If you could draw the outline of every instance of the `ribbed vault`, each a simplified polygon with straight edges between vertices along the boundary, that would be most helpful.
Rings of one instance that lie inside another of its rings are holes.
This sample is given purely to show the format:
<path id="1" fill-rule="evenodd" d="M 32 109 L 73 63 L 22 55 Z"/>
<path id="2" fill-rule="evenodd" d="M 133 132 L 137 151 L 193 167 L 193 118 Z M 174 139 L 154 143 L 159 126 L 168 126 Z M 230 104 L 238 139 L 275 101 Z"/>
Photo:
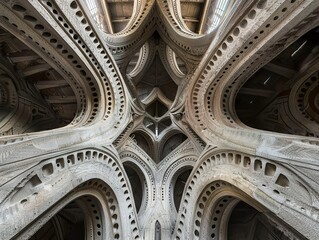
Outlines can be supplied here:
<path id="1" fill-rule="evenodd" d="M 318 239 L 319 233 L 319 158 L 318 124 L 319 118 L 319 44 L 319 1 L 314 0 L 105 0 L 7 0 L 0 3 L 0 239 L 98 239 L 184 240 L 231 239 Z"/>

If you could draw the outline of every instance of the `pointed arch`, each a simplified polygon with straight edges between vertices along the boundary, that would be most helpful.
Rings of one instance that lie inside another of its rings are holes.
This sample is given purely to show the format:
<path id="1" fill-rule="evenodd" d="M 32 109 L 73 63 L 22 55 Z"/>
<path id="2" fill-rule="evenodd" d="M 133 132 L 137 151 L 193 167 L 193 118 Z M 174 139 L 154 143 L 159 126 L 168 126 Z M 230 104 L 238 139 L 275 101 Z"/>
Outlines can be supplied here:
<path id="1" fill-rule="evenodd" d="M 148 198 L 148 189 L 147 184 L 146 177 L 141 169 L 136 164 L 131 161 L 123 159 L 123 164 L 124 168 L 129 180 L 133 195 L 135 204 L 136 210 L 139 214 L 140 210 L 142 213 L 146 208 L 148 201 L 147 196 Z"/>
<path id="2" fill-rule="evenodd" d="M 97 149 L 84 149 L 61 155 L 42 161 L 7 183 L 7 185 L 12 185 L 14 181 L 18 186 L 13 187 L 14 190 L 7 194 L 2 201 L 0 206 L 1 212 L 0 222 L 6 226 L 1 233 L 2 239 L 9 239 L 19 233 L 28 236 L 32 235 L 41 225 L 52 217 L 51 209 L 56 209 L 55 213 L 68 203 L 75 199 L 84 195 L 92 195 L 100 201 L 101 206 L 101 214 L 109 214 L 107 222 L 112 223 L 110 236 L 116 239 L 122 238 L 126 239 L 130 236 L 134 236 L 139 239 L 139 232 L 136 214 L 134 209 L 128 182 L 124 169 L 113 154 Z M 34 227 L 29 227 L 30 224 L 35 224 Z M 38 208 L 33 208 L 35 204 Z M 11 228 L 14 224 L 16 228 Z M 85 189 L 84 193 L 81 189 Z"/>
<path id="3" fill-rule="evenodd" d="M 304 181 L 285 166 L 274 161 L 261 158 L 250 155 L 232 151 L 213 151 L 204 155 L 197 163 L 186 185 L 186 189 L 180 209 L 174 236 L 178 239 L 202 239 L 200 234 L 201 230 L 203 213 L 207 204 L 216 204 L 216 200 L 207 201 L 215 194 L 225 191 L 224 195 L 232 195 L 236 194 L 237 198 L 242 199 L 248 198 L 249 202 L 254 203 L 257 209 L 269 212 L 288 224 L 305 237 L 310 238 L 314 238 L 319 233 L 313 230 L 318 223 L 318 213 L 313 214 L 312 204 L 318 199 L 312 193 L 311 187 L 307 186 Z M 230 186 L 236 190 L 227 189 L 222 186 Z M 310 224 L 306 227 L 301 223 L 306 221 Z M 189 210 L 195 208 L 194 212 Z"/>
<path id="4" fill-rule="evenodd" d="M 153 159 L 154 155 L 154 143 L 151 135 L 144 131 L 138 130 L 137 130 L 130 135 L 139 147 L 149 156 Z"/>
<path id="5" fill-rule="evenodd" d="M 161 153 L 160 158 L 160 160 L 162 160 L 171 153 L 172 150 L 176 148 L 186 140 L 187 138 L 184 134 L 176 130 L 177 131 L 171 131 L 163 137 L 159 151 Z"/>

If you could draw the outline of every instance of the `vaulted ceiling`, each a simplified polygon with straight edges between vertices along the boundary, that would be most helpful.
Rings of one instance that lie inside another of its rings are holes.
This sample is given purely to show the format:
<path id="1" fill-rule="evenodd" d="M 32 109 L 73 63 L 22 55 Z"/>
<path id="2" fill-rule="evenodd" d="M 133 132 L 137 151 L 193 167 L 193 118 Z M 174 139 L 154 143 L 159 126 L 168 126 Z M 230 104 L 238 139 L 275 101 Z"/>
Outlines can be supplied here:
<path id="1" fill-rule="evenodd" d="M 109 0 L 103 1 L 87 0 L 86 5 L 80 6 L 88 11 L 102 33 L 99 38 L 104 41 L 119 69 L 119 73 L 132 97 L 134 131 L 141 132 L 148 135 L 155 152 L 167 141 L 168 136 L 178 133 L 194 135 L 204 125 L 199 123 L 199 129 L 191 129 L 180 119 L 184 113 L 185 93 L 190 91 L 190 83 L 202 58 L 216 34 L 220 34 L 218 26 L 237 19 L 241 13 L 232 10 L 240 7 L 242 14 L 251 3 L 236 3 L 230 0 L 210 1 L 202 1 L 184 0 L 175 2 L 165 1 L 145 1 L 140 2 L 119 0 L 113 1 Z M 64 54 L 70 63 L 80 70 L 80 74 L 88 80 L 81 86 L 58 69 L 53 60 L 39 55 L 32 45 L 23 43 L 15 35 L 4 28 L 1 29 L 2 58 L 2 73 L 8 80 L 1 84 L 2 134 L 7 135 L 52 129 L 78 123 L 85 112 L 93 108 L 89 122 L 93 122 L 98 114 L 97 110 L 99 105 L 98 97 L 102 91 L 82 67 L 84 63 L 74 58 L 73 50 L 59 43 L 59 39 L 53 36 L 50 30 L 37 23 L 36 17 L 26 14 L 27 9 L 21 5 L 15 4 L 12 8 L 32 25 L 36 33 L 41 35 L 48 43 L 55 44 L 57 50 Z M 238 121 L 251 127 L 278 132 L 312 136 L 318 136 L 318 131 L 316 126 L 318 109 L 316 90 L 316 81 L 307 83 L 307 88 L 298 86 L 300 77 L 316 58 L 318 30 L 315 28 L 302 36 L 280 54 L 267 62 L 258 71 L 241 82 L 231 98 L 224 99 L 221 107 L 230 123 Z M 290 102 L 292 91 L 300 97 L 296 101 L 296 111 L 305 118 L 307 124 L 289 120 L 283 101 Z M 239 28 L 235 28 L 212 58 L 213 62 L 220 58 L 239 33 Z M 205 105 L 195 106 L 194 118 L 203 118 L 200 113 L 201 106 L 207 106 L 208 112 L 217 109 L 211 99 L 211 90 L 206 95 Z M 78 18 L 83 18 L 83 14 L 76 3 L 72 2 L 71 7 Z M 248 45 L 238 52 L 235 59 L 247 50 L 254 41 L 250 41 Z M 253 19 L 257 16 L 256 10 L 251 10 L 247 19 Z M 111 114 L 113 103 L 109 102 L 105 116 Z M 84 100 L 83 97 L 88 88 L 91 92 L 89 99 Z M 97 39 L 93 39 L 104 55 L 105 51 Z M 222 78 L 233 63 L 229 64 L 219 76 Z M 243 20 L 240 24 L 241 28 L 246 28 L 248 20 Z M 71 28 L 69 32 L 76 41 L 78 37 Z M 25 117 L 24 122 L 17 122 L 22 113 Z M 105 101 L 110 101 L 112 93 L 108 92 Z M 193 90 L 193 99 L 197 99 L 197 93 Z M 152 155 L 157 163 L 160 157 Z M 81 105 L 90 103 L 85 109 Z M 227 104 L 231 106 L 230 110 L 226 110 Z M 86 31 L 91 31 L 91 27 L 86 27 Z M 102 78 L 106 74 L 99 72 Z M 53 7 L 50 2 L 47 7 Z M 261 35 L 266 30 L 260 30 Z M 95 37 L 93 33 L 88 36 Z"/>
<path id="2" fill-rule="evenodd" d="M 4 206 L 11 222 L 21 228 L 10 228 L 5 234 L 10 237 L 20 235 L 20 231 L 31 225 L 45 212 L 52 217 L 51 207 L 55 204 L 59 205 L 58 214 L 33 236 L 41 237 L 54 223 L 69 214 L 74 221 L 69 226 L 73 229 L 84 223 L 81 206 L 88 211 L 94 234 L 119 239 L 128 235 L 138 239 L 140 234 L 156 227 L 161 228 L 158 218 L 165 227 L 165 236 L 173 236 L 177 239 L 215 237 L 221 234 L 214 222 L 228 222 L 220 228 L 229 229 L 229 239 L 236 239 L 236 233 L 247 233 L 256 238 L 263 237 L 257 230 L 268 236 L 293 234 L 314 237 L 318 233 L 316 216 L 318 167 L 319 75 L 318 52 L 319 1 L 287 0 L 250 0 L 246 1 L 224 0 L 144 0 L 103 0 L 41 1 L 9 0 L 0 2 L 0 144 L 1 184 L 0 207 Z M 76 196 L 77 201 L 59 204 L 68 192 L 76 193 L 94 190 L 98 197 Z M 267 229 L 269 212 L 273 212 L 274 225 L 292 226 L 297 230 L 286 233 L 271 227 Z M 109 214 L 110 231 L 100 232 L 103 209 Z M 43 211 L 28 211 L 29 202 L 43 206 Z M 17 209 L 23 211 L 24 218 L 14 218 L 9 214 Z M 220 192 L 222 188 L 227 194 L 213 200 Z M 304 226 L 296 223 L 304 222 L 310 223 Z M 65 228 L 60 234 L 69 234 Z M 120 220 L 126 223 L 119 227 Z"/>

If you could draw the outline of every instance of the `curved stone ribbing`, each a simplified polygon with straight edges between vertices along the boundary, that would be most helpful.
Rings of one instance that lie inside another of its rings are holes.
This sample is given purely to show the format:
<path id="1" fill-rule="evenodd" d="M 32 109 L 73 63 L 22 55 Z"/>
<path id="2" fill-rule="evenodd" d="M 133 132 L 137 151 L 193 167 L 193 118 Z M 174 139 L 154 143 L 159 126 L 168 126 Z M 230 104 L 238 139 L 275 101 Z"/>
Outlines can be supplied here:
<path id="1" fill-rule="evenodd" d="M 244 202 L 260 215 L 255 219 L 271 224 L 267 231 L 289 239 L 315 239 L 319 234 L 317 227 L 319 222 L 318 139 L 267 132 L 246 127 L 238 118 L 235 107 L 236 96 L 247 80 L 257 71 L 309 30 L 319 25 L 318 18 L 319 3 L 314 0 L 279 0 L 237 1 L 228 9 L 220 26 L 211 33 L 202 35 L 191 32 L 184 21 L 180 1 L 139 0 L 134 2 L 130 19 L 108 19 L 128 24 L 122 31 L 112 34 L 102 32 L 95 23 L 84 0 L 48 0 L 38 1 L 8 0 L 0 3 L 0 34 L 0 43 L 10 35 L 14 41 L 19 40 L 35 53 L 40 62 L 56 71 L 69 85 L 74 93 L 77 108 L 75 118 L 66 127 L 26 134 L 0 137 L 0 239 L 26 239 L 31 237 L 48 222 L 57 220 L 56 214 L 62 213 L 69 204 L 76 203 L 85 218 L 84 227 L 87 238 L 99 239 L 225 239 L 231 226 L 229 222 L 239 203 Z M 318 86 L 318 66 L 313 58 L 296 83 L 281 106 L 287 114 L 285 121 L 292 121 L 310 136 L 317 136 Z M 0 108 L 10 113 L 0 115 L 0 123 L 9 128 L 20 115 L 16 114 L 29 93 L 38 93 L 29 87 L 16 77 L 23 65 L 14 72 L 2 66 L 2 62 L 10 63 L 11 59 L 1 55 Z M 126 1 L 111 1 L 103 6 L 115 5 L 107 11 L 120 11 Z M 134 203 L 133 191 L 139 194 Z M 34 55 L 29 53 L 28 57 L 34 59 Z"/>
<path id="2" fill-rule="evenodd" d="M 317 197 L 313 198 L 312 191 L 307 185 L 292 172 L 285 167 L 278 164 L 272 161 L 235 152 L 229 151 L 210 152 L 197 162 L 186 185 L 186 191 L 180 209 L 174 236 L 177 239 L 199 239 L 201 229 L 202 214 L 209 210 L 204 207 L 209 203 L 210 196 L 216 191 L 217 193 L 224 191 L 222 186 L 235 186 L 234 190 L 227 190 L 225 195 L 236 196 L 243 200 L 248 197 L 249 201 L 257 203 L 287 222 L 293 225 L 295 229 L 310 238 L 314 237 L 317 233 L 304 228 L 301 223 L 306 219 L 311 218 L 312 226 L 316 225 L 318 221 L 316 213 L 310 213 L 311 206 Z M 301 225 L 299 228 L 294 225 L 294 221 L 289 220 L 290 211 L 297 215 Z M 188 210 L 191 206 L 196 206 L 195 212 Z"/>
<path id="3" fill-rule="evenodd" d="M 196 124 L 195 129 L 197 132 L 202 131 L 202 136 L 208 139 L 212 136 L 217 136 L 236 142 L 234 139 L 242 139 L 241 143 L 248 147 L 252 146 L 257 147 L 263 143 L 258 139 L 267 138 L 267 133 L 255 131 L 248 134 L 247 128 L 238 120 L 234 113 L 234 101 L 237 92 L 247 78 L 242 77 L 252 74 L 264 64 L 272 58 L 271 54 L 276 54 L 285 46 L 293 41 L 296 37 L 292 37 L 300 30 L 305 31 L 316 24 L 317 4 L 313 2 L 285 1 L 277 2 L 273 5 L 271 1 L 264 1 L 263 6 L 259 3 L 252 6 L 245 16 L 230 30 L 221 43 L 211 46 L 210 53 L 200 67 L 195 73 L 192 79 L 192 84 L 191 96 L 188 100 L 187 104 L 189 111 L 196 114 L 189 114 L 188 118 Z M 286 26 L 286 32 L 278 30 L 279 26 Z M 250 142 L 249 146 L 244 144 Z M 254 26 L 254 28 L 249 28 L 249 26 Z M 278 45 L 278 41 L 282 43 Z"/>
<path id="4" fill-rule="evenodd" d="M 11 186 L 14 190 L 6 195 L 3 195 L 1 201 L 1 222 L 8 224 L 13 220 L 16 229 L 8 229 L 1 233 L 3 237 L 9 239 L 23 229 L 31 220 L 41 216 L 53 206 L 59 206 L 59 202 L 65 198 L 69 198 L 68 202 L 75 197 L 68 197 L 73 192 L 77 196 L 77 188 L 80 190 L 88 186 L 92 186 L 89 190 L 97 189 L 103 197 L 108 199 L 106 202 L 111 213 L 111 219 L 105 219 L 113 224 L 114 239 L 126 238 L 130 236 L 138 237 L 139 233 L 135 216 L 135 212 L 128 183 L 121 165 L 110 155 L 100 150 L 90 149 L 73 152 L 46 160 L 44 160 L 21 175 L 17 176 L 19 184 L 17 187 Z M 37 208 L 30 212 L 30 207 L 36 203 Z M 69 181 L 71 184 L 64 184 Z M 110 187 L 105 187 L 105 183 Z M 98 181 L 93 180 L 98 178 Z"/>

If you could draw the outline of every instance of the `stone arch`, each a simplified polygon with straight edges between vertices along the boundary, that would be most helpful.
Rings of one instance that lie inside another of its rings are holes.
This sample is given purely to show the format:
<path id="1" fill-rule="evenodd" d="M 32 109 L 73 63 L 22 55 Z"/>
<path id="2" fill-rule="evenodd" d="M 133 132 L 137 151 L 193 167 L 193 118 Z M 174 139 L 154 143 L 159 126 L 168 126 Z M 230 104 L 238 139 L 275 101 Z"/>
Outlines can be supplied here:
<path id="1" fill-rule="evenodd" d="M 230 213 L 228 216 L 228 226 L 225 226 L 226 230 L 225 235 L 230 240 L 238 239 L 237 235 L 242 239 L 267 239 L 273 237 L 278 237 L 283 240 L 298 239 L 303 238 L 296 231 L 281 221 L 279 221 L 273 216 L 265 212 L 260 212 L 249 204 L 245 203 L 247 202 L 236 200 L 240 202 L 234 204 L 234 206 L 230 206 Z"/>
<path id="2" fill-rule="evenodd" d="M 130 182 L 131 187 L 134 199 L 136 210 L 139 214 L 140 209 L 142 213 L 146 208 L 146 206 L 148 202 L 148 191 L 149 187 L 147 186 L 148 182 L 146 181 L 146 177 L 143 172 L 138 165 L 132 162 L 132 161 L 126 160 L 128 161 L 123 161 L 123 165 L 127 175 Z"/>
<path id="3" fill-rule="evenodd" d="M 23 1 L 15 3 L 8 2 L 0 5 L 3 13 L 3 21 L 1 25 L 26 44 L 37 53 L 63 77 L 71 85 L 78 103 L 76 115 L 69 127 L 95 125 L 100 121 L 110 122 L 114 121 L 118 123 L 113 127 L 116 128 L 124 122 L 129 110 L 127 107 L 127 96 L 123 84 L 123 80 L 119 70 L 108 49 L 98 32 L 95 26 L 95 22 L 84 13 L 83 4 L 77 1 L 63 2 L 58 3 L 53 1 L 49 1 L 43 4 L 32 3 Z M 47 18 L 47 13 L 51 14 L 53 26 Z M 84 28 L 87 34 L 77 34 L 77 32 L 83 33 Z M 82 52 L 77 50 L 82 48 Z M 115 112 L 120 113 L 115 116 Z"/>
<path id="4" fill-rule="evenodd" d="M 154 52 L 150 50 L 150 45 L 154 45 L 148 41 L 134 54 L 134 55 L 130 60 L 127 67 L 126 68 L 126 73 L 128 77 L 132 78 L 132 79 L 144 74 L 145 69 L 148 65 L 151 60 L 154 56 L 150 54 Z M 139 81 L 135 81 L 135 85 L 137 82 Z"/>
<path id="5" fill-rule="evenodd" d="M 181 158 L 174 161 L 167 169 L 163 176 L 162 185 L 162 200 L 166 199 L 167 200 L 169 201 L 170 208 L 172 212 L 177 212 L 178 210 L 179 209 L 175 206 L 174 208 L 175 202 L 174 203 L 175 196 L 174 198 L 175 186 L 176 182 L 180 175 L 187 171 L 192 169 L 194 167 L 197 157 L 195 156 L 186 156 Z M 184 188 L 183 186 L 182 193 Z"/>
<path id="6" fill-rule="evenodd" d="M 204 140 L 210 139 L 211 134 L 216 134 L 220 137 L 225 138 L 229 141 L 234 141 L 226 134 L 224 134 L 226 129 L 234 139 L 238 133 L 243 135 L 252 129 L 247 130 L 240 122 L 232 118 L 233 114 L 232 109 L 233 99 L 243 82 L 269 60 L 278 54 L 287 46 L 299 36 L 316 25 L 318 25 L 317 17 L 317 8 L 309 5 L 305 4 L 301 11 L 296 1 L 286 2 L 279 4 L 270 10 L 268 7 L 272 4 L 270 1 L 261 1 L 247 6 L 246 13 L 242 12 L 241 16 L 236 23 L 229 30 L 222 41 L 211 46 L 211 50 L 208 57 L 203 60 L 203 66 L 192 78 L 193 88 L 191 92 L 191 96 L 188 100 L 191 109 L 187 108 L 186 113 L 188 118 L 193 121 L 195 131 L 201 134 Z M 273 23 L 280 18 L 285 26 L 278 31 Z M 287 19 L 292 12 L 296 15 L 292 21 Z M 254 131 L 254 134 L 259 134 L 268 135 L 264 131 Z M 271 14 L 279 14 L 274 19 Z M 282 9 L 286 10 L 291 7 L 291 11 L 281 11 Z M 267 37 L 271 31 L 273 37 Z M 236 47 L 233 46 L 239 42 L 242 43 Z M 245 58 L 250 61 L 241 61 Z M 244 41 L 238 41 L 238 39 L 244 39 Z"/>
<path id="7" fill-rule="evenodd" d="M 160 49 L 159 54 L 165 68 L 168 73 L 172 79 L 176 84 L 180 84 L 182 79 L 185 78 L 186 75 L 189 70 L 189 67 L 182 58 L 177 55 L 164 41 L 160 41 Z"/>
<path id="8" fill-rule="evenodd" d="M 217 181 L 208 185 L 201 194 L 198 206 L 196 210 L 196 219 L 194 223 L 194 239 L 234 239 L 232 236 L 237 232 L 236 239 L 254 239 L 258 236 L 259 237 L 273 236 L 277 236 L 283 239 L 303 239 L 300 235 L 282 221 L 277 218 L 276 214 L 271 212 L 263 206 L 239 189 L 228 183 L 223 181 Z M 254 219 L 255 217 L 255 221 L 251 221 L 248 226 L 242 224 L 240 230 L 229 223 L 237 217 L 233 215 L 242 203 L 250 207 L 241 213 L 240 218 L 246 218 L 245 214 Z M 255 229 L 260 220 L 268 224 L 272 224 L 273 228 L 268 227 L 262 234 L 266 236 L 260 236 L 256 229 Z"/>
<path id="9" fill-rule="evenodd" d="M 187 138 L 184 134 L 176 130 L 177 131 L 172 131 L 167 134 L 163 138 L 161 142 L 161 146 L 159 148 L 159 152 L 161 153 L 160 158 L 162 160 L 175 148 L 179 146 L 184 142 Z"/>
<path id="10" fill-rule="evenodd" d="M 44 231 L 47 225 L 51 220 L 57 223 L 58 213 L 63 214 L 63 210 L 70 219 L 79 217 L 78 216 L 80 210 L 84 221 L 83 222 L 82 226 L 77 225 L 75 232 L 81 232 L 83 237 L 86 239 L 109 239 L 111 238 L 118 239 L 121 234 L 119 230 L 116 234 L 113 229 L 116 228 L 118 223 L 112 224 L 112 223 L 118 216 L 116 212 L 112 211 L 113 207 L 110 203 L 116 199 L 113 191 L 103 182 L 96 179 L 92 179 L 82 184 L 62 199 L 52 206 L 38 218 L 19 233 L 20 237 L 27 236 L 32 238 L 29 239 L 37 239 L 37 236 L 41 235 L 41 230 Z M 61 228 L 59 234 L 65 237 L 67 231 L 64 229 L 66 225 L 58 225 L 63 223 L 58 222 L 56 225 Z M 75 209 L 77 216 L 72 216 L 72 208 L 69 206 L 75 204 L 79 206 Z M 108 190 L 106 191 L 107 195 L 105 195 L 103 188 Z M 44 235 L 48 238 L 48 232 Z"/>
<path id="11" fill-rule="evenodd" d="M 188 177 L 189 177 L 192 170 L 192 168 L 191 167 L 187 167 L 179 169 L 179 172 L 177 173 L 176 174 L 172 180 L 175 180 L 171 182 L 171 186 L 173 189 L 173 199 L 176 211 L 178 211 L 180 204 L 180 203 Z"/>
<path id="12" fill-rule="evenodd" d="M 154 146 L 153 142 L 152 137 L 148 132 L 139 130 L 134 132 L 130 135 L 133 139 L 134 139 L 137 145 L 143 150 L 153 159 L 154 155 Z"/>
<path id="13" fill-rule="evenodd" d="M 126 164 L 134 167 L 137 171 L 140 177 L 144 190 L 143 203 L 142 201 L 141 208 L 141 212 L 139 213 L 139 217 L 140 219 L 144 217 L 144 214 L 142 214 L 147 208 L 155 198 L 156 192 L 155 182 L 154 169 L 155 166 L 153 166 L 147 163 L 153 163 L 150 159 L 146 159 L 141 157 L 141 155 L 136 152 L 132 149 L 127 149 L 120 152 L 120 157 L 123 164 L 124 165 Z"/>
<path id="14" fill-rule="evenodd" d="M 239 121 L 247 127 L 261 130 L 305 136 L 319 137 L 318 127 L 319 119 L 318 117 L 319 109 L 317 102 L 319 98 L 318 91 L 318 74 L 319 66 L 315 59 L 319 57 L 319 45 L 317 42 L 319 26 L 310 29 L 298 38 L 276 56 L 268 61 L 264 60 L 265 65 L 260 68 L 250 77 L 241 83 L 240 88 L 234 89 L 236 93 L 230 108 L 229 112 L 234 113 L 232 117 L 235 121 Z"/>
<path id="15" fill-rule="evenodd" d="M 30 47 L 29 43 L 16 36 L 12 30 L 6 30 L 6 26 L 0 25 L 0 32 L 11 37 L 2 42 L 3 48 L 6 49 L 0 59 L 1 78 L 0 91 L 0 135 L 9 136 L 18 134 L 39 132 L 46 130 L 52 130 L 67 126 L 69 127 L 75 123 L 72 121 L 80 115 L 76 112 L 81 108 L 79 93 L 83 90 L 79 88 L 75 91 L 76 84 L 72 83 L 70 79 L 62 75 L 51 66 L 55 66 L 42 55 L 37 53 L 36 48 Z M 15 50 L 10 47 L 13 42 L 16 46 Z M 21 93 L 25 92 L 25 96 Z"/>
<path id="16" fill-rule="evenodd" d="M 283 165 L 273 161 L 233 151 L 219 151 L 209 153 L 203 156 L 196 165 L 186 185 L 186 189 L 179 213 L 175 230 L 175 235 L 177 239 L 187 239 L 192 236 L 190 239 L 200 239 L 200 234 L 201 218 L 203 214 L 205 204 L 212 193 L 216 190 L 216 186 L 211 188 L 210 184 L 218 181 L 222 181 L 239 189 L 246 195 L 265 209 L 270 212 L 277 215 L 279 219 L 284 220 L 289 225 L 293 227 L 303 235 L 309 238 L 313 238 L 317 233 L 313 232 L 313 227 L 318 224 L 318 215 L 311 213 L 311 207 L 316 198 L 312 193 L 311 188 L 306 185 L 303 180 Z M 304 227 L 302 222 L 311 219 L 311 223 L 309 227 Z M 190 210 L 190 206 L 195 207 L 195 211 Z M 193 229 L 189 233 L 187 229 Z M 219 184 L 220 187 L 225 184 Z"/>
<path id="17" fill-rule="evenodd" d="M 8 227 L 1 234 L 4 239 L 9 239 L 27 226 L 31 222 L 37 221 L 37 219 L 47 212 L 51 207 L 60 202 L 70 194 L 77 194 L 77 188 L 88 186 L 88 190 L 85 194 L 94 189 L 98 189 L 104 198 L 102 202 L 106 202 L 107 206 L 102 209 L 111 213 L 112 231 L 112 235 L 115 239 L 128 238 L 128 236 L 133 236 L 139 239 L 139 232 L 135 210 L 133 206 L 132 196 L 124 170 L 115 157 L 110 154 L 97 149 L 84 149 L 77 151 L 68 153 L 41 162 L 24 173 L 15 179 L 20 184 L 11 192 L 5 197 L 0 207 L 2 213 L 0 222 L 8 224 L 8 226 L 16 225 L 15 229 Z M 35 209 L 33 204 L 37 204 L 37 208 Z M 119 211 L 119 209 L 126 209 L 126 211 Z M 67 201 L 62 207 L 71 201 Z M 53 216 L 49 214 L 49 218 Z"/>

